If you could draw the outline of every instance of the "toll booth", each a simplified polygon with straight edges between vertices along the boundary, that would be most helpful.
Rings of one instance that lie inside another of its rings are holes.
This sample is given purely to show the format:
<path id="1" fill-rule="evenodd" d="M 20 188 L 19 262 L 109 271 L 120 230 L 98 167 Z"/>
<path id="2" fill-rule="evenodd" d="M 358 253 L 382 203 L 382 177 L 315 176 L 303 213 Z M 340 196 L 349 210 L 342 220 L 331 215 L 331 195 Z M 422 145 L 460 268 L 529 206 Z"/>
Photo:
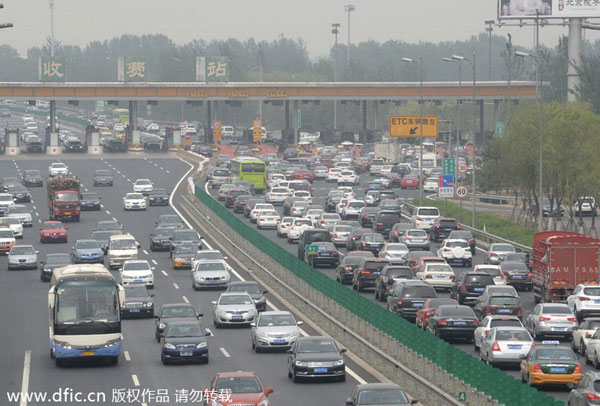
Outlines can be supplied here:
<path id="1" fill-rule="evenodd" d="M 19 129 L 5 129 L 5 135 L 6 155 L 18 155 L 20 152 L 20 142 Z"/>
<path id="2" fill-rule="evenodd" d="M 170 144 L 171 145 L 173 138 L 173 134 L 174 130 L 173 127 L 166 127 L 165 130 L 165 136 L 162 144 L 162 148 L 161 148 L 163 152 L 167 152 Z"/>

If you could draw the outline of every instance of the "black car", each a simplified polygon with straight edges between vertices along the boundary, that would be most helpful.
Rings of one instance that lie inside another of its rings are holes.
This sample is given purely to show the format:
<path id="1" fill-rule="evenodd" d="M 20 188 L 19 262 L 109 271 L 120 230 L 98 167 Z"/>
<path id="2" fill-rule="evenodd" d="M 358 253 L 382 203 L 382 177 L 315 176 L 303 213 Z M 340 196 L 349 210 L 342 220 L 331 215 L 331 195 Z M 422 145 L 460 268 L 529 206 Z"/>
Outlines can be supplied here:
<path id="1" fill-rule="evenodd" d="M 5 188 L 6 193 L 12 194 L 15 202 L 18 203 L 27 203 L 31 202 L 31 197 L 30 193 L 26 187 L 19 183 L 13 184 Z"/>
<path id="2" fill-rule="evenodd" d="M 162 145 L 161 140 L 159 137 L 155 136 L 147 136 L 142 139 L 142 145 L 144 150 L 150 152 L 154 152 L 161 151 Z"/>
<path id="3" fill-rule="evenodd" d="M 204 329 L 199 321 L 184 321 L 170 322 L 164 332 L 161 344 L 161 360 L 164 365 L 174 362 L 193 362 L 198 361 L 202 363 L 209 363 L 209 357 L 208 344 L 207 337 L 212 335 Z"/>
<path id="4" fill-rule="evenodd" d="M 17 185 L 21 184 L 20 180 L 16 177 L 3 177 L 0 183 L 2 187 L 3 192 L 7 192 L 7 191 L 10 186 Z"/>
<path id="5" fill-rule="evenodd" d="M 63 141 L 64 149 L 65 147 L 65 152 L 78 152 L 80 153 L 85 151 L 86 149 L 85 145 L 81 143 L 81 142 L 77 137 L 71 136 L 72 137 L 68 137 Z"/>
<path id="6" fill-rule="evenodd" d="M 391 242 L 401 242 L 401 238 L 404 232 L 407 230 L 413 229 L 413 227 L 412 223 L 407 223 L 409 222 L 404 223 L 400 222 L 402 223 L 397 223 L 393 225 L 388 234 L 388 240 Z"/>
<path id="7" fill-rule="evenodd" d="M 158 221 L 154 224 L 158 227 L 169 227 L 173 228 L 180 229 L 184 227 L 184 224 L 180 217 L 176 215 L 172 214 L 162 214 L 164 215 L 160 215 Z"/>
<path id="8" fill-rule="evenodd" d="M 114 179 L 110 171 L 105 169 L 100 169 L 95 171 L 93 178 L 93 185 L 96 186 L 113 186 Z"/>
<path id="9" fill-rule="evenodd" d="M 399 213 L 395 211 L 387 210 L 383 210 L 378 213 L 373 220 L 373 231 L 381 234 L 387 235 L 391 229 L 396 223 L 401 223 L 402 219 Z"/>
<path id="10" fill-rule="evenodd" d="M 362 257 L 358 256 L 345 256 L 340 262 L 336 269 L 336 275 L 335 280 L 343 284 L 348 284 L 352 283 L 354 271 L 360 264 Z"/>
<path id="11" fill-rule="evenodd" d="M 121 318 L 132 317 L 145 317 L 150 318 L 154 317 L 154 304 L 152 298 L 155 294 L 150 294 L 145 286 L 139 285 L 127 285 L 124 287 L 125 293 L 125 306 L 121 310 Z"/>
<path id="12" fill-rule="evenodd" d="M 245 207 L 244 208 L 244 216 L 248 218 L 250 217 L 250 214 L 255 205 L 259 203 L 266 203 L 266 200 L 263 198 L 251 198 L 253 199 L 249 199 Z"/>
<path id="13" fill-rule="evenodd" d="M 154 316 L 155 320 L 155 337 L 156 341 L 160 342 L 165 329 L 170 322 L 187 321 L 195 321 L 200 319 L 203 315 L 196 312 L 196 311 L 192 305 L 188 303 L 175 303 L 162 305 L 158 314 Z"/>
<path id="14" fill-rule="evenodd" d="M 407 395 L 400 385 L 389 383 L 371 383 L 367 384 L 360 384 L 355 387 L 351 395 L 347 399 L 345 404 L 349 406 L 360 406 L 364 405 L 377 406 L 387 405 L 400 406 L 407 406 L 417 404 L 419 400 L 415 399 L 409 400 Z"/>
<path id="15" fill-rule="evenodd" d="M 40 153 L 45 152 L 44 144 L 39 136 L 35 135 L 31 135 L 26 137 L 25 144 L 27 152 L 35 152 Z"/>
<path id="16" fill-rule="evenodd" d="M 373 221 L 373 220 L 380 210 L 378 207 L 364 207 L 360 212 L 359 216 L 359 220 L 362 227 L 372 227 Z"/>
<path id="17" fill-rule="evenodd" d="M 397 199 L 389 199 L 388 198 L 381 200 L 378 204 L 379 208 L 383 211 L 394 211 L 398 213 L 401 217 L 401 211 L 402 205 L 403 205 L 401 201 Z"/>
<path id="18" fill-rule="evenodd" d="M 313 267 L 317 267 L 320 265 L 328 265 L 334 267 L 338 267 L 340 260 L 340 254 L 334 244 L 330 242 L 324 242 L 321 241 L 317 242 L 312 242 L 309 247 L 316 248 L 316 250 L 307 250 L 305 254 L 305 261 Z"/>
<path id="19" fill-rule="evenodd" d="M 169 206 L 169 193 L 163 188 L 153 188 L 153 190 L 149 192 L 148 197 L 148 202 L 149 206 Z"/>
<path id="20" fill-rule="evenodd" d="M 283 204 L 283 215 L 285 216 L 289 216 L 292 205 L 296 202 L 301 201 L 305 201 L 305 199 L 300 197 L 291 196 L 286 199 L 285 200 Z"/>
<path id="21" fill-rule="evenodd" d="M 206 157 L 212 157 L 212 150 L 211 146 L 207 145 L 199 145 L 196 152 Z"/>
<path id="22" fill-rule="evenodd" d="M 406 265 L 410 266 L 414 271 L 414 268 L 422 257 L 437 257 L 437 255 L 432 252 L 428 250 L 426 251 L 409 251 L 409 252 L 406 257 Z"/>
<path id="23" fill-rule="evenodd" d="M 529 253 L 515 252 L 513 253 L 506 253 L 500 262 L 500 266 L 504 262 L 520 262 L 526 264 L 528 267 L 528 269 L 532 269 L 529 267 L 530 263 L 530 257 Z"/>
<path id="24" fill-rule="evenodd" d="M 359 250 L 370 251 L 377 255 L 384 245 L 385 240 L 382 234 L 376 233 L 371 232 L 369 233 L 364 233 L 361 237 L 357 244 Z"/>
<path id="25" fill-rule="evenodd" d="M 472 231 L 466 230 L 453 230 L 448 234 L 447 238 L 450 239 L 462 239 L 467 241 L 471 250 L 473 256 L 476 255 L 476 242 L 474 237 L 471 232 Z"/>
<path id="26" fill-rule="evenodd" d="M 414 279 L 415 274 L 410 267 L 401 265 L 387 265 L 382 269 L 380 274 L 375 278 L 375 298 L 382 302 L 386 301 L 389 290 L 393 285 L 395 281 L 400 280 Z"/>
<path id="27" fill-rule="evenodd" d="M 248 194 L 244 194 L 236 197 L 233 204 L 233 212 L 236 213 L 243 213 L 244 209 L 244 208 L 248 202 L 248 200 L 252 199 L 253 196 Z"/>
<path id="28" fill-rule="evenodd" d="M 516 316 L 520 318 L 522 317 L 522 309 L 520 299 L 511 295 L 496 294 L 484 292 L 478 299 L 473 309 L 476 315 L 481 319 L 482 319 L 488 315 L 509 315 Z"/>
<path id="29" fill-rule="evenodd" d="M 171 237 L 170 251 L 173 252 L 176 246 L 184 244 L 192 244 L 196 245 L 198 249 L 202 249 L 202 240 L 200 236 L 196 231 L 188 229 L 179 229 L 174 231 L 172 238 Z"/>
<path id="30" fill-rule="evenodd" d="M 424 281 L 412 280 L 396 281 L 389 291 L 387 299 L 387 309 L 409 320 L 414 321 L 418 310 L 422 308 L 426 300 L 430 298 L 437 298 L 437 294 L 434 288 Z"/>
<path id="31" fill-rule="evenodd" d="M 451 290 L 450 296 L 458 301 L 459 304 L 470 303 L 474 303 L 483 292 L 486 286 L 495 284 L 492 276 L 486 273 L 480 272 L 464 272 L 459 274 Z"/>
<path id="32" fill-rule="evenodd" d="M 332 338 L 323 336 L 312 336 L 310 337 L 299 337 L 288 352 L 289 355 L 287 363 L 288 371 L 288 376 L 293 382 L 297 382 L 302 378 L 333 378 L 341 381 L 345 381 L 345 361 L 342 355 L 347 349 L 340 349 Z"/>
<path id="33" fill-rule="evenodd" d="M 82 211 L 91 210 L 99 211 L 101 209 L 100 198 L 95 192 L 84 192 L 80 194 L 81 203 L 81 207 L 80 205 Z"/>
<path id="34" fill-rule="evenodd" d="M 331 232 L 326 229 L 308 229 L 303 232 L 300 237 L 299 242 L 297 253 L 298 258 L 305 261 L 306 250 L 306 246 L 311 245 L 317 242 L 331 242 Z"/>
<path id="35" fill-rule="evenodd" d="M 248 189 L 239 187 L 241 188 L 237 188 L 231 189 L 229 191 L 225 197 L 225 204 L 224 202 L 225 207 L 230 208 L 234 207 L 234 206 L 235 201 L 238 196 L 246 195 L 250 194 L 248 190 Z"/>
<path id="36" fill-rule="evenodd" d="M 176 228 L 168 227 L 158 227 L 153 230 L 149 237 L 150 249 L 152 251 L 170 251 L 171 241 Z"/>
<path id="37" fill-rule="evenodd" d="M 255 305 L 258 312 L 265 311 L 267 306 L 267 301 L 265 295 L 269 292 L 263 289 L 259 283 L 255 281 L 234 281 L 229 284 L 225 292 L 244 292 L 248 293 L 251 297 Z"/>
<path id="38" fill-rule="evenodd" d="M 460 226 L 457 220 L 452 218 L 444 218 L 440 217 L 435 220 L 430 234 L 430 240 L 437 242 L 444 239 L 448 237 L 451 232 L 456 230 L 460 230 Z"/>
<path id="39" fill-rule="evenodd" d="M 385 259 L 366 257 L 362 257 L 358 267 L 355 268 L 353 272 L 352 286 L 354 290 L 361 292 L 366 288 L 371 288 L 375 286 L 375 281 L 385 267 L 389 265 L 389 261 Z"/>
<path id="40" fill-rule="evenodd" d="M 354 228 L 351 232 L 348 238 L 346 243 L 347 251 L 351 252 L 349 251 L 359 250 L 360 248 L 358 244 L 363 234 L 367 233 L 371 233 L 371 230 L 363 228 Z"/>
<path id="41" fill-rule="evenodd" d="M 436 309 L 434 313 L 429 319 L 427 323 L 426 330 L 441 338 L 460 338 L 465 339 L 469 342 L 473 340 L 474 332 L 480 323 L 474 312 L 470 307 L 461 305 L 441 305 Z"/>
<path id="42" fill-rule="evenodd" d="M 116 235 L 121 233 L 121 231 L 119 230 L 107 230 L 105 231 L 94 231 L 92 234 L 91 239 L 98 241 L 103 251 L 106 253 L 108 248 L 109 242 L 109 240 L 112 235 Z"/>
<path id="43" fill-rule="evenodd" d="M 529 269 L 528 265 L 522 262 L 510 261 L 505 261 L 501 262 L 500 266 L 503 274 L 504 274 L 506 279 L 506 283 L 515 287 L 522 288 L 525 290 L 532 290 L 533 283 L 532 282 L 532 275 Z"/>
<path id="44" fill-rule="evenodd" d="M 110 220 L 100 220 L 102 221 L 98 221 L 93 231 L 118 231 L 123 232 L 124 228 L 118 221 Z"/>
<path id="45" fill-rule="evenodd" d="M 73 264 L 70 254 L 61 253 L 47 254 L 45 261 L 39 261 L 40 275 L 41 281 L 47 282 L 51 280 L 53 270 L 62 267 Z"/>
<path id="46" fill-rule="evenodd" d="M 29 170 L 25 170 L 24 173 L 22 180 L 24 186 L 29 187 L 42 187 L 43 185 L 43 176 L 42 176 L 40 171 L 38 170 L 33 169 Z"/>
<path id="47" fill-rule="evenodd" d="M 341 191 L 340 193 L 333 193 L 328 196 L 326 200 L 325 209 L 326 212 L 336 212 L 336 208 L 337 206 L 344 197 L 344 195 Z"/>

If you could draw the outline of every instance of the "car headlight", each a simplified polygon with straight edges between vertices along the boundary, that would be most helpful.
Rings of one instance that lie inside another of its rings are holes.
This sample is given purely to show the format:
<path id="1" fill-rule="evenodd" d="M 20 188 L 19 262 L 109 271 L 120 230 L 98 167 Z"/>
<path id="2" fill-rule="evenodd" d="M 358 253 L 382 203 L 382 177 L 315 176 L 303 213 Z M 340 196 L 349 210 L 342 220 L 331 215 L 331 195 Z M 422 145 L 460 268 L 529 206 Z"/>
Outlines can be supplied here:
<path id="1" fill-rule="evenodd" d="M 199 343 L 196 347 L 196 348 L 200 349 L 198 348 L 203 348 L 207 347 L 207 342 L 203 342 Z"/>
<path id="2" fill-rule="evenodd" d="M 55 340 L 55 343 L 56 345 L 66 349 L 70 349 L 72 348 L 70 344 L 66 341 L 61 341 Z"/>
<path id="3" fill-rule="evenodd" d="M 160 330 L 164 330 L 166 326 L 166 324 L 161 322 L 162 323 L 159 323 L 158 327 Z"/>
<path id="4" fill-rule="evenodd" d="M 301 361 L 296 360 L 294 363 L 296 366 L 301 367 L 306 366 L 306 363 Z"/>
<path id="5" fill-rule="evenodd" d="M 105 348 L 113 346 L 121 342 L 121 338 L 120 337 L 115 339 L 107 341 L 104 345 Z"/>
<path id="6" fill-rule="evenodd" d="M 255 303 L 260 304 L 264 303 L 266 302 L 266 298 L 265 297 L 261 297 L 261 298 L 255 301 Z"/>
<path id="7" fill-rule="evenodd" d="M 268 337 L 266 333 L 262 331 L 256 331 L 256 335 L 259 337 L 263 338 L 267 338 Z"/>
<path id="8" fill-rule="evenodd" d="M 169 349 L 176 349 L 175 345 L 169 343 L 165 343 L 164 346 L 164 348 Z"/>
<path id="9" fill-rule="evenodd" d="M 153 307 L 153 302 L 144 302 L 143 306 L 147 308 L 149 308 Z"/>
<path id="10" fill-rule="evenodd" d="M 199 281 L 203 281 L 204 279 L 204 277 L 200 275 L 196 274 L 195 277 L 195 279 Z"/>
<path id="11" fill-rule="evenodd" d="M 338 360 L 334 362 L 335 367 L 336 366 L 339 366 L 344 365 L 344 360 L 342 359 L 340 360 Z"/>

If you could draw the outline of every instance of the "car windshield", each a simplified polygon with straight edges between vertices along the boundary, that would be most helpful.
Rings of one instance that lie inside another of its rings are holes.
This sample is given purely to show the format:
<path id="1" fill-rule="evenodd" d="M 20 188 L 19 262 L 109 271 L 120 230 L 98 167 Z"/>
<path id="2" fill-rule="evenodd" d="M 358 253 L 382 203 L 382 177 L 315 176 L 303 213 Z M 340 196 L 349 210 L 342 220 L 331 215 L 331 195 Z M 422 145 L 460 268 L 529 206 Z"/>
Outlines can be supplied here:
<path id="1" fill-rule="evenodd" d="M 313 353 L 334 352 L 338 352 L 337 346 L 333 340 L 304 340 L 299 342 L 297 348 L 297 353 Z"/>
<path id="2" fill-rule="evenodd" d="M 219 305 L 249 305 L 253 304 L 253 302 L 250 296 L 246 295 L 222 295 L 219 301 Z"/>
<path id="3" fill-rule="evenodd" d="M 405 244 L 387 244 L 387 250 L 390 251 L 408 251 L 408 249 Z"/>
<path id="4" fill-rule="evenodd" d="M 542 313 L 545 314 L 570 314 L 572 313 L 569 307 L 565 305 L 566 306 L 558 306 L 546 305 L 548 306 L 543 306 Z"/>
<path id="5" fill-rule="evenodd" d="M 62 163 L 54 163 L 50 166 L 53 168 L 57 169 L 66 168 L 66 165 Z"/>
<path id="6" fill-rule="evenodd" d="M 531 337 L 526 331 L 522 330 L 497 330 L 495 338 L 498 341 L 524 341 L 528 342 L 532 341 Z"/>
<path id="7" fill-rule="evenodd" d="M 111 175 L 110 171 L 106 170 L 96 170 L 95 175 L 96 176 L 111 176 Z"/>
<path id="8" fill-rule="evenodd" d="M 139 193 L 129 193 L 128 195 L 127 193 L 126 199 L 134 199 L 138 200 L 144 199 L 144 198 L 143 194 Z"/>
<path id="9" fill-rule="evenodd" d="M 43 229 L 45 230 L 49 230 L 64 229 L 64 227 L 62 223 L 47 223 L 43 225 Z"/>
<path id="10" fill-rule="evenodd" d="M 125 262 L 123 266 L 123 271 L 128 271 L 145 270 L 149 270 L 150 268 L 149 264 L 146 262 Z"/>
<path id="11" fill-rule="evenodd" d="M 492 296 L 490 299 L 490 305 L 498 305 L 511 306 L 515 306 L 519 304 L 519 299 L 515 297 L 511 296 Z"/>
<path id="12" fill-rule="evenodd" d="M 159 223 L 168 224 L 180 224 L 181 222 L 180 218 L 176 215 L 161 215 L 159 218 Z"/>
<path id="13" fill-rule="evenodd" d="M 220 260 L 224 259 L 223 254 L 219 251 L 198 251 L 195 256 L 195 260 Z"/>
<path id="14" fill-rule="evenodd" d="M 218 270 L 223 271 L 227 270 L 226 266 L 221 262 L 200 262 L 196 264 L 195 269 L 196 272 L 209 271 L 216 271 Z"/>
<path id="15" fill-rule="evenodd" d="M 175 250 L 174 254 L 195 254 L 198 250 L 196 246 L 192 245 L 180 245 L 175 248 Z"/>
<path id="16" fill-rule="evenodd" d="M 482 268 L 478 268 L 478 272 L 483 272 L 488 274 L 492 276 L 497 276 L 501 275 L 501 271 L 497 268 L 493 267 L 480 267 Z"/>
<path id="17" fill-rule="evenodd" d="M 151 184 L 150 180 L 144 179 L 140 179 L 142 180 L 136 180 L 135 185 L 139 185 L 137 186 L 144 185 L 151 185 Z"/>
<path id="18" fill-rule="evenodd" d="M 137 248 L 135 240 L 131 239 L 115 239 L 110 242 L 110 249 L 117 250 L 130 250 L 135 249 Z"/>
<path id="19" fill-rule="evenodd" d="M 213 177 L 225 177 L 230 175 L 229 171 L 225 170 L 215 170 L 213 173 Z"/>
<path id="20" fill-rule="evenodd" d="M 535 359 L 542 361 L 551 361 L 555 360 L 564 361 L 577 361 L 576 357 L 570 349 L 552 348 L 539 348 L 535 355 Z"/>
<path id="21" fill-rule="evenodd" d="M 251 376 L 246 376 L 242 377 L 235 377 L 219 378 L 216 383 L 215 390 L 218 393 L 229 393 L 233 394 L 248 393 L 258 393 L 262 392 L 261 386 L 256 378 Z"/>
<path id="22" fill-rule="evenodd" d="M 26 176 L 29 177 L 41 177 L 41 172 L 38 170 L 26 170 L 25 173 Z"/>
<path id="23" fill-rule="evenodd" d="M 447 264 L 439 263 L 434 263 L 430 264 L 426 264 L 426 272 L 449 272 L 453 273 L 453 270 L 451 266 Z"/>
<path id="24" fill-rule="evenodd" d="M 513 246 L 509 244 L 493 244 L 491 251 L 494 252 L 494 251 L 499 252 L 514 252 L 515 250 Z"/>
<path id="25" fill-rule="evenodd" d="M 411 286 L 404 289 L 403 294 L 403 298 L 433 298 L 437 296 L 435 291 L 432 287 L 428 286 Z"/>
<path id="26" fill-rule="evenodd" d="M 192 317 L 196 317 L 195 311 L 192 307 L 187 306 L 183 307 L 166 307 L 162 310 L 161 317 L 164 318 L 177 318 Z"/>
<path id="27" fill-rule="evenodd" d="M 147 297 L 148 293 L 145 287 L 143 286 L 126 286 L 125 289 L 125 296 L 128 297 Z"/>
<path id="28" fill-rule="evenodd" d="M 51 265 L 58 264 L 70 264 L 71 260 L 69 256 L 65 254 L 61 254 L 59 255 L 48 255 L 46 258 L 46 264 L 53 264 Z"/>
<path id="29" fill-rule="evenodd" d="M 205 335 L 200 325 L 198 324 L 177 324 L 175 325 L 169 325 L 167 330 L 165 333 L 165 337 L 197 337 Z"/>
<path id="30" fill-rule="evenodd" d="M 199 239 L 197 234 L 193 231 L 184 231 L 182 232 L 178 232 L 174 233 L 173 239 L 176 240 L 188 240 L 195 241 Z"/>
<path id="31" fill-rule="evenodd" d="M 60 193 L 56 194 L 55 198 L 57 202 L 68 203 L 74 203 L 79 201 L 79 197 L 77 193 L 73 192 L 74 193 Z"/>
<path id="32" fill-rule="evenodd" d="M 292 326 L 296 325 L 296 323 L 291 315 L 287 314 L 271 315 L 265 315 L 261 315 L 258 323 L 258 327 L 282 326 Z"/>
<path id="33" fill-rule="evenodd" d="M 232 284 L 230 287 L 229 291 L 234 292 L 245 292 L 251 294 L 262 294 L 262 289 L 256 284 Z"/>
<path id="34" fill-rule="evenodd" d="M 11 214 L 15 213 L 19 214 L 24 213 L 28 213 L 27 207 L 23 206 L 14 206 L 9 209 L 9 213 Z"/>
<path id="35" fill-rule="evenodd" d="M 10 252 L 11 255 L 31 255 L 35 254 L 35 251 L 33 247 L 23 246 L 16 246 L 12 248 Z"/>
<path id="36" fill-rule="evenodd" d="M 81 196 L 82 200 L 93 200 L 98 199 L 98 197 L 96 193 L 82 193 Z"/>
<path id="37" fill-rule="evenodd" d="M 75 245 L 76 250 L 77 249 L 94 249 L 101 248 L 96 240 L 86 240 L 84 241 L 77 241 Z"/>
<path id="38" fill-rule="evenodd" d="M 0 230 L 0 238 L 5 239 L 10 239 L 14 238 L 13 232 L 9 230 Z"/>
<path id="39" fill-rule="evenodd" d="M 359 405 L 385 405 L 408 404 L 408 400 L 403 390 L 399 389 L 381 389 L 367 389 L 359 391 L 357 403 Z"/>
<path id="40" fill-rule="evenodd" d="M 99 231 L 114 230 L 120 230 L 120 226 L 118 223 L 110 221 L 111 222 L 101 222 L 97 223 L 97 227 L 95 228 Z"/>

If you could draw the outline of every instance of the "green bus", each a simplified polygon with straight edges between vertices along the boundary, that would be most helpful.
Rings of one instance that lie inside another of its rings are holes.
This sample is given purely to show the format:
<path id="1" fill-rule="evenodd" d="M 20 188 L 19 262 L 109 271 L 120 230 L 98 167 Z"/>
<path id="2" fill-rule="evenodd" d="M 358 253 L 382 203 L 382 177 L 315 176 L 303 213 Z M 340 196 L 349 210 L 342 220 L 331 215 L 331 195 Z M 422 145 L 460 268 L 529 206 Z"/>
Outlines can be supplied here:
<path id="1" fill-rule="evenodd" d="M 267 166 L 265 162 L 253 157 L 239 157 L 232 160 L 230 170 L 234 179 L 244 181 L 248 181 L 253 184 L 254 190 L 258 193 L 262 193 L 266 188 L 266 174 Z"/>

